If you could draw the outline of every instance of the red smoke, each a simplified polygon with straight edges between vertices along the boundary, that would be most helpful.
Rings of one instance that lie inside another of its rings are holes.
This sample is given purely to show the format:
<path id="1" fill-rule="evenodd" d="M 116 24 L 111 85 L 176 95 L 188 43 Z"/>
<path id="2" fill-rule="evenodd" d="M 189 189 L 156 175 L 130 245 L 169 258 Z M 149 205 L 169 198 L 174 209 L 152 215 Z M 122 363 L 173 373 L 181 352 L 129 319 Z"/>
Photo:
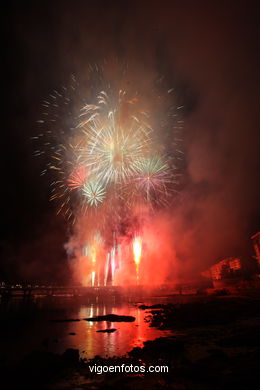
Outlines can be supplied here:
<path id="1" fill-rule="evenodd" d="M 71 263 L 75 283 L 85 285 L 91 285 L 91 278 L 92 272 L 96 272 L 95 285 L 107 285 L 130 286 L 139 284 L 145 286 L 157 286 L 168 282 L 170 277 L 172 282 L 177 279 L 177 264 L 174 246 L 174 238 L 170 219 L 163 214 L 159 214 L 146 218 L 139 230 L 138 235 L 141 239 L 142 246 L 141 251 L 141 259 L 138 265 L 138 275 L 134 257 L 133 248 L 133 243 L 136 232 L 130 230 L 124 235 L 118 235 L 116 238 L 116 243 L 111 247 L 101 240 L 98 244 L 94 244 L 91 240 L 93 233 L 89 230 L 88 226 L 89 221 L 83 218 L 79 221 L 74 235 L 67 245 L 67 249 L 74 253 Z M 93 244 L 96 248 L 95 255 L 95 264 L 92 260 L 92 252 Z"/>

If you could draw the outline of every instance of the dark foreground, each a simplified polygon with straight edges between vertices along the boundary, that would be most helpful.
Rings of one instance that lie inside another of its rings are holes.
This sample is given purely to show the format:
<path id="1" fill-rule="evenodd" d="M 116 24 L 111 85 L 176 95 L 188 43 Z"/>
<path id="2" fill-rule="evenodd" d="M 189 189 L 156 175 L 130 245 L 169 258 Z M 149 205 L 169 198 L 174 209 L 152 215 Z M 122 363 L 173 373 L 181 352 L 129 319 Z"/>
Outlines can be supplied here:
<path id="1" fill-rule="evenodd" d="M 222 296 L 203 296 L 192 302 L 177 304 L 146 306 L 141 306 L 147 313 L 147 318 L 152 326 L 173 331 L 173 336 L 145 342 L 143 348 L 134 348 L 127 357 L 105 359 L 98 356 L 90 360 L 80 360 L 78 350 L 67 350 L 62 356 L 45 352 L 35 352 L 26 357 L 23 361 L 11 369 L 7 367 L 2 367 L 2 377 L 6 383 L 5 388 L 12 389 L 47 389 L 51 390 L 64 389 L 141 389 L 145 388 L 154 389 L 195 390 L 208 390 L 237 389 L 250 390 L 260 388 L 260 374 L 259 370 L 260 352 L 260 323 L 259 298 Z M 168 373 L 108 373 L 104 374 L 91 373 L 89 367 L 94 365 L 99 366 L 120 366 L 124 364 L 128 366 L 168 366 Z"/>

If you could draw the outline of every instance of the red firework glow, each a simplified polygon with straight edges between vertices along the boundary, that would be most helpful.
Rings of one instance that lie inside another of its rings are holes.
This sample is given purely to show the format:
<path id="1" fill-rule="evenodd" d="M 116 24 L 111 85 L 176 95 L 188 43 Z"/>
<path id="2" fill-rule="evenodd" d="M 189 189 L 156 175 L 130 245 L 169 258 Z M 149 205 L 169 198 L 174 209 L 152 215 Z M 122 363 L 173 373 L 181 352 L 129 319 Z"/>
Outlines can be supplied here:
<path id="1" fill-rule="evenodd" d="M 67 181 L 68 183 L 68 187 L 70 187 L 72 189 L 77 189 L 83 186 L 88 176 L 88 171 L 86 167 L 82 165 L 79 165 L 73 170 L 69 177 Z"/>
<path id="2" fill-rule="evenodd" d="M 176 271 L 175 254 L 173 248 L 173 240 L 170 222 L 166 217 L 158 216 L 144 224 L 140 233 L 131 235 L 114 236 L 109 248 L 100 234 L 96 233 L 92 236 L 92 240 L 88 240 L 89 234 L 87 230 L 89 221 L 84 219 L 79 228 L 81 232 L 73 238 L 69 244 L 73 249 L 76 256 L 72 263 L 72 267 L 75 280 L 79 283 L 85 286 L 133 286 L 137 284 L 144 286 L 154 286 L 166 283 L 169 274 L 176 276 Z"/>

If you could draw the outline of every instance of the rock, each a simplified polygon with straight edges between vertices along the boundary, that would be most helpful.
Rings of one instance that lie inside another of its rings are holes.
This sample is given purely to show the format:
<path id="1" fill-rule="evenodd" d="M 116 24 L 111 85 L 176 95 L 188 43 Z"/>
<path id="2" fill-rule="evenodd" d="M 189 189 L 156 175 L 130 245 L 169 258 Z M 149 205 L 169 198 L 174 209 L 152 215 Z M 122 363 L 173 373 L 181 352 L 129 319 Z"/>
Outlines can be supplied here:
<path id="1" fill-rule="evenodd" d="M 100 322 L 100 321 L 119 322 L 133 322 L 135 321 L 135 317 L 131 316 L 118 315 L 112 314 L 108 314 L 108 315 L 92 317 L 90 318 L 84 318 L 85 321 Z"/>
<path id="2" fill-rule="evenodd" d="M 152 309 L 165 309 L 167 306 L 164 304 L 159 304 L 149 305 L 151 306 L 143 304 L 141 305 L 138 306 L 138 307 L 143 310 Z"/>

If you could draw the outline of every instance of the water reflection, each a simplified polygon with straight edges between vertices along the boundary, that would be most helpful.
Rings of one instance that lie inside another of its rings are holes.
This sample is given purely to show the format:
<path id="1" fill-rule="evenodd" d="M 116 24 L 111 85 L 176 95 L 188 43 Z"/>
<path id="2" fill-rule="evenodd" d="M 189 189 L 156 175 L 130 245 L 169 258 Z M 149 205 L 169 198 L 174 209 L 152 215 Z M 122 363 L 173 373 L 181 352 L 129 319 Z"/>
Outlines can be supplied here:
<path id="1" fill-rule="evenodd" d="M 142 347 L 145 340 L 150 340 L 165 335 L 165 333 L 151 327 L 143 320 L 147 314 L 132 304 L 107 304 L 83 305 L 79 307 L 78 316 L 81 320 L 80 322 L 73 322 L 66 324 L 68 333 L 75 332 L 76 334 L 72 339 L 66 336 L 63 339 L 63 344 L 71 347 L 78 348 L 81 352 L 82 356 L 90 358 L 96 355 L 105 356 L 123 355 L 136 346 Z M 107 322 L 109 321 L 97 322 L 86 321 L 83 319 L 106 314 L 129 315 L 133 316 L 137 319 L 133 322 Z M 98 330 L 111 329 L 117 329 L 114 333 L 99 333 Z M 61 324 L 54 324 L 59 326 Z"/>
<path id="2" fill-rule="evenodd" d="M 68 348 L 78 348 L 82 357 L 92 358 L 97 355 L 105 357 L 110 356 L 120 356 L 125 354 L 133 348 L 138 346 L 142 347 L 144 341 L 154 339 L 165 335 L 166 333 L 150 327 L 148 323 L 144 321 L 144 317 L 148 314 L 144 311 L 139 309 L 137 305 L 126 302 L 85 303 L 73 298 L 60 298 L 39 298 L 35 300 L 33 304 L 28 301 L 28 308 L 23 300 L 17 303 L 9 304 L 5 311 L 5 318 L 11 317 L 11 322 L 15 324 L 15 328 L 10 328 L 5 335 L 3 342 L 4 346 L 3 352 L 7 355 L 11 353 L 11 350 L 19 351 L 22 355 L 30 352 L 33 350 L 46 350 L 57 353 L 62 353 Z M 133 316 L 137 319 L 133 322 L 93 322 L 83 320 L 86 318 L 108 314 L 127 315 Z M 81 321 L 71 322 L 53 322 L 52 320 L 62 319 L 78 319 Z M 112 333 L 97 333 L 97 330 L 110 329 L 113 328 L 118 329 Z M 20 314 L 22 310 L 23 325 L 18 333 L 13 330 L 19 328 L 21 321 Z"/>

